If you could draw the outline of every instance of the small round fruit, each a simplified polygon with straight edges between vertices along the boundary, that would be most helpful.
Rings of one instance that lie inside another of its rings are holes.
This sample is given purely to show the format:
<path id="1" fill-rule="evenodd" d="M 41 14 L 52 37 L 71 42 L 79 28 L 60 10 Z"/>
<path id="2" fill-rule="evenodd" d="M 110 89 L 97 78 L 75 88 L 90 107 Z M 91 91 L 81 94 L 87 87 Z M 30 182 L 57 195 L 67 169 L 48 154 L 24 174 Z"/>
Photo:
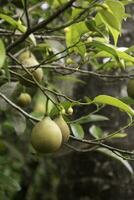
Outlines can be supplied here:
<path id="1" fill-rule="evenodd" d="M 67 114 L 66 113 L 65 109 L 63 108 L 62 107 L 61 114 L 63 115 Z"/>
<path id="2" fill-rule="evenodd" d="M 22 107 L 24 107 L 28 106 L 31 102 L 31 96 L 27 93 L 21 93 L 19 97 L 18 98 L 18 105 Z"/>
<path id="3" fill-rule="evenodd" d="M 69 115 L 72 115 L 73 113 L 73 108 L 71 107 L 69 107 L 67 111 L 68 116 Z"/>
<path id="4" fill-rule="evenodd" d="M 63 118 L 61 114 L 60 116 L 59 116 L 53 120 L 55 121 L 55 122 L 59 127 L 61 131 L 62 135 L 62 141 L 63 143 L 68 141 L 69 139 L 70 132 L 69 128 L 67 124 Z"/>
<path id="5" fill-rule="evenodd" d="M 128 96 L 134 99 L 134 79 L 130 79 L 128 82 L 127 86 L 127 90 Z"/>
<path id="6" fill-rule="evenodd" d="M 36 124 L 32 131 L 31 138 L 31 143 L 35 150 L 40 153 L 52 153 L 60 149 L 62 141 L 62 136 L 60 128 L 57 125 L 51 118 L 47 116 L 41 121 Z"/>
<path id="7" fill-rule="evenodd" d="M 70 58 L 69 57 L 66 61 L 66 62 L 68 65 L 76 63 Z"/>

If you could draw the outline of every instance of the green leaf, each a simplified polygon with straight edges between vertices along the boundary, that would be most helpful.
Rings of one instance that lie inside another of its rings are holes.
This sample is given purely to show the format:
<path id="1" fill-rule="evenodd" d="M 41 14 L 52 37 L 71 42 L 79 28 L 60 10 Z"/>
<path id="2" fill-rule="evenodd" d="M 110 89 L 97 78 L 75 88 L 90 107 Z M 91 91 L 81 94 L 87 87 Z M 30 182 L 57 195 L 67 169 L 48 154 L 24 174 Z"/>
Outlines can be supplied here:
<path id="1" fill-rule="evenodd" d="M 19 191 L 21 189 L 20 186 L 17 181 L 9 176 L 4 174 L 5 173 L 0 172 L 0 186 L 6 189 L 6 190 L 13 191 Z"/>
<path id="2" fill-rule="evenodd" d="M 74 24 L 69 27 L 68 28 L 66 32 L 66 41 L 67 47 L 72 47 L 70 46 L 76 45 L 69 50 L 73 50 L 77 52 L 81 55 L 83 56 L 85 54 L 86 50 L 86 48 L 83 42 L 80 42 L 80 39 L 81 35 L 89 31 L 88 30 L 88 29 L 86 25 L 85 26 L 85 22 L 81 22 Z"/>
<path id="3" fill-rule="evenodd" d="M 8 82 L 4 84 L 0 87 L 0 92 L 4 94 L 6 97 L 10 99 L 13 94 L 17 88 L 17 84 L 19 83 L 16 82 Z M 0 110 L 6 110 L 7 109 L 9 105 L 4 101 L 6 100 L 3 100 L 0 96 Z"/>
<path id="4" fill-rule="evenodd" d="M 82 116 L 82 117 L 75 120 L 71 122 L 72 124 L 72 122 L 74 123 L 78 122 L 76 123 L 82 124 L 92 122 L 100 121 L 109 120 L 107 117 L 101 115 L 91 114 L 87 114 L 89 115 Z"/>
<path id="5" fill-rule="evenodd" d="M 17 29 L 24 33 L 26 31 L 26 27 L 19 22 L 21 21 L 17 21 L 15 20 L 11 17 L 7 15 L 0 13 L 0 18 L 4 19 L 4 20 L 13 26 Z"/>
<path id="6" fill-rule="evenodd" d="M 114 23 L 118 22 L 118 26 L 120 26 L 117 28 L 121 27 L 122 21 L 124 17 L 125 19 L 125 10 L 124 6 L 121 2 L 113 0 L 107 0 L 106 3 L 106 4 L 111 12 L 114 16 L 116 19 L 116 21 L 112 21 L 112 17 L 110 21 L 108 19 L 107 21 L 107 17 L 105 20 L 105 17 L 98 13 L 98 14 L 101 18 L 101 19 L 106 26 L 108 28 L 112 35 L 113 36 L 115 45 L 117 44 L 118 39 L 120 32 L 120 30 L 116 29 L 115 26 L 116 24 Z"/>
<path id="7" fill-rule="evenodd" d="M 95 97 L 93 101 L 93 103 L 97 103 L 110 105 L 116 107 L 129 114 L 133 116 L 134 116 L 134 110 L 129 106 L 123 102 L 118 99 L 111 96 L 105 95 L 100 95 L 96 97 Z"/>
<path id="8" fill-rule="evenodd" d="M 93 41 L 91 44 L 97 48 L 102 50 L 112 55 L 117 59 L 118 59 L 118 54 L 114 46 L 113 46 L 109 44 L 104 43 L 97 41 Z"/>
<path id="9" fill-rule="evenodd" d="M 132 105 L 133 107 L 134 103 L 134 99 L 133 99 L 130 97 L 127 96 L 120 99 L 120 100 L 129 105 Z"/>
<path id="10" fill-rule="evenodd" d="M 98 12 L 100 13 L 100 14 L 104 23 L 109 25 L 111 27 L 118 31 L 120 31 L 121 27 L 121 26 L 119 21 L 109 9 L 104 9 Z"/>
<path id="11" fill-rule="evenodd" d="M 114 139 L 115 137 L 115 139 L 119 138 L 123 138 L 127 136 L 127 133 L 118 133 L 114 135 L 109 138 Z"/>
<path id="12" fill-rule="evenodd" d="M 10 24 L 18 30 L 23 33 L 25 33 L 27 29 L 27 27 L 23 25 L 22 24 L 20 20 L 18 21 L 15 20 L 11 17 L 7 15 L 0 13 L 0 18 L 4 19 L 4 20 Z M 30 34 L 29 37 L 33 43 L 35 46 L 36 44 L 36 40 L 34 36 L 34 34 Z"/>
<path id="13" fill-rule="evenodd" d="M 0 38 L 0 68 L 4 66 L 3 65 L 5 61 L 6 57 L 6 53 L 4 44 L 2 40 Z"/>
<path id="14" fill-rule="evenodd" d="M 16 131 L 16 134 L 19 135 L 23 134 L 26 128 L 26 119 L 20 112 L 13 110 L 12 115 L 11 122 L 13 126 L 15 131 Z"/>
<path id="15" fill-rule="evenodd" d="M 118 57 L 125 60 L 126 61 L 134 62 L 134 57 L 129 55 L 125 52 L 117 50 Z"/>
<path id="16" fill-rule="evenodd" d="M 121 23 L 125 15 L 125 9 L 124 5 L 120 2 L 115 0 L 106 0 L 106 3 L 116 18 L 117 19 L 118 19 L 120 23 Z"/>
<path id="17" fill-rule="evenodd" d="M 76 123 L 72 123 L 74 124 L 70 124 L 72 132 L 73 132 L 73 134 L 76 138 L 83 139 L 84 135 L 84 131 L 81 125 L 80 125 Z"/>
<path id="18" fill-rule="evenodd" d="M 107 155 L 115 159 L 116 160 L 120 161 L 126 168 L 132 175 L 134 173 L 132 168 L 128 161 L 126 160 L 125 160 L 111 151 L 109 149 L 105 148 L 101 148 L 103 147 L 99 148 L 98 147 L 97 151 L 102 152 L 102 153 Z M 120 155 L 122 154 L 117 153 Z"/>
<path id="19" fill-rule="evenodd" d="M 114 56 L 117 60 L 118 61 L 117 57 L 118 58 L 119 58 L 129 62 L 134 62 L 134 57 L 132 56 L 131 56 L 124 51 L 121 50 L 121 48 L 117 48 L 114 46 L 104 43 L 98 41 L 94 41 L 93 43 L 92 41 L 92 45 L 102 50 L 103 51 L 98 52 L 94 57 L 112 57 Z"/>
<path id="20" fill-rule="evenodd" d="M 102 138 L 103 134 L 104 133 L 100 127 L 93 125 L 92 125 L 89 130 L 91 134 L 95 139 L 99 139 Z"/>
<path id="21" fill-rule="evenodd" d="M 46 40 L 46 42 L 49 48 L 51 48 L 54 53 L 55 54 L 63 51 L 65 48 L 63 44 L 60 44 L 62 43 L 56 40 Z M 60 54 L 56 57 L 60 57 L 65 55 L 67 53 L 64 52 Z"/>

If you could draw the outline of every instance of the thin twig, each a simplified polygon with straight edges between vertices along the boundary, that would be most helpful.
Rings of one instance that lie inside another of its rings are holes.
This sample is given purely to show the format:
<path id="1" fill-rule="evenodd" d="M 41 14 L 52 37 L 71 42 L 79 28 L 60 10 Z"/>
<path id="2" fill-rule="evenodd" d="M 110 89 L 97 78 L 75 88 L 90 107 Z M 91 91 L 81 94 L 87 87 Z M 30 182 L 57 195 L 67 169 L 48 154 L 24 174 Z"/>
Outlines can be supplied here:
<path id="1" fill-rule="evenodd" d="M 7 48 L 7 52 L 8 52 L 15 47 L 24 41 L 30 34 L 35 32 L 36 31 L 46 27 L 47 25 L 60 15 L 70 7 L 72 6 L 72 4 L 77 0 L 70 0 L 70 1 L 66 3 L 61 7 L 58 9 L 56 10 L 58 11 L 52 12 L 54 13 L 50 16 L 45 20 L 44 20 L 38 24 L 37 24 L 30 29 L 26 29 L 28 30 L 17 40 L 13 43 L 8 46 Z"/>
<path id="2" fill-rule="evenodd" d="M 26 18 L 27 26 L 28 30 L 30 30 L 30 23 L 28 9 L 28 4 L 27 0 L 24 0 L 24 10 Z"/>

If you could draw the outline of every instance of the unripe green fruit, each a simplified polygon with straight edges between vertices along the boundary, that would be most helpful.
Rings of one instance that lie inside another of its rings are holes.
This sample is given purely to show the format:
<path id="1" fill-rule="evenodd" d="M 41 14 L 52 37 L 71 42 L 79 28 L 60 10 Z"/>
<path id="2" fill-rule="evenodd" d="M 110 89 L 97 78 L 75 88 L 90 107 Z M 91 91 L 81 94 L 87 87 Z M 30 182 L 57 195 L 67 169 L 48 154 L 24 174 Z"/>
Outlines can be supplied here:
<path id="1" fill-rule="evenodd" d="M 61 114 L 60 116 L 54 119 L 55 123 L 59 126 L 60 129 L 62 134 L 62 139 L 63 137 L 62 141 L 63 143 L 68 141 L 69 139 L 70 132 L 69 128 L 67 124 L 63 118 Z"/>
<path id="2" fill-rule="evenodd" d="M 134 99 L 134 79 L 130 79 L 128 82 L 127 86 L 127 90 L 128 96 Z"/>
<path id="3" fill-rule="evenodd" d="M 52 153 L 58 150 L 61 146 L 62 140 L 62 136 L 60 128 L 57 125 L 54 121 L 49 118 L 51 117 L 45 117 L 44 119 L 36 124 L 32 131 L 31 138 L 31 142 L 34 148 L 37 152 L 44 153 Z"/>
<path id="4" fill-rule="evenodd" d="M 68 116 L 69 115 L 72 115 L 73 113 L 73 108 L 71 107 L 69 107 L 67 111 Z"/>
<path id="5" fill-rule="evenodd" d="M 24 107 L 28 106 L 31 102 L 31 96 L 27 93 L 21 93 L 19 97 L 18 98 L 18 105 L 22 107 Z"/>

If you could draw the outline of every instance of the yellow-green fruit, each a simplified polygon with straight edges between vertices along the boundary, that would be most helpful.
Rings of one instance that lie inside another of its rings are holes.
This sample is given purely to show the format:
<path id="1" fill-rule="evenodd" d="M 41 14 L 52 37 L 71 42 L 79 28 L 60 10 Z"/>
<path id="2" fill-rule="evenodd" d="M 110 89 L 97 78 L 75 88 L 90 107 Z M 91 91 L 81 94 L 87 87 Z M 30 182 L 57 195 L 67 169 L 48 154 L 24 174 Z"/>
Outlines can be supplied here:
<path id="1" fill-rule="evenodd" d="M 18 58 L 16 59 L 20 60 L 18 61 L 22 63 L 20 64 L 22 64 L 26 67 L 29 67 L 38 65 L 39 63 L 36 58 L 31 52 L 27 50 L 28 51 L 25 51 L 19 54 Z"/>
<path id="2" fill-rule="evenodd" d="M 128 96 L 134 99 L 134 79 L 130 79 L 128 82 L 127 86 L 127 90 Z"/>
<path id="3" fill-rule="evenodd" d="M 52 153 L 58 150 L 61 146 L 62 140 L 62 136 L 60 128 L 57 125 L 50 117 L 45 117 L 44 119 L 36 124 L 32 131 L 31 138 L 31 143 L 34 148 L 37 152 L 44 153 Z"/>
<path id="4" fill-rule="evenodd" d="M 43 70 L 40 68 L 38 68 L 32 72 L 33 75 L 35 79 L 39 82 L 41 82 L 43 78 Z"/>
<path id="5" fill-rule="evenodd" d="M 22 52 L 18 57 L 19 62 L 24 65 L 24 68 L 25 66 L 28 70 L 28 67 L 37 66 L 39 63 L 33 54 L 29 51 L 24 51 L 26 52 Z M 36 80 L 39 82 L 41 82 L 43 78 L 43 72 L 42 68 L 37 68 L 36 70 L 30 69 L 29 68 L 29 72 L 31 72 Z M 20 83 L 23 85 L 27 86 L 31 86 L 32 83 L 30 84 L 31 83 L 26 80 L 20 79 Z M 24 75 L 22 73 L 22 76 L 24 76 L 24 78 L 29 79 L 32 81 L 33 81 L 32 76 L 31 76 L 25 72 Z"/>
<path id="6" fill-rule="evenodd" d="M 69 57 L 66 61 L 67 64 L 74 64 L 75 62 L 70 58 Z"/>
<path id="7" fill-rule="evenodd" d="M 27 93 L 21 93 L 19 97 L 18 98 L 18 105 L 22 107 L 24 107 L 28 106 L 31 102 L 31 96 Z"/>
<path id="8" fill-rule="evenodd" d="M 73 108 L 71 107 L 69 107 L 67 111 L 68 116 L 69 115 L 72 115 L 73 113 Z"/>
<path id="9" fill-rule="evenodd" d="M 68 141 L 69 139 L 70 132 L 69 128 L 67 124 L 63 118 L 61 114 L 60 116 L 54 119 L 55 123 L 59 126 L 60 129 L 62 134 L 62 139 L 63 137 L 62 141 L 63 143 Z"/>

